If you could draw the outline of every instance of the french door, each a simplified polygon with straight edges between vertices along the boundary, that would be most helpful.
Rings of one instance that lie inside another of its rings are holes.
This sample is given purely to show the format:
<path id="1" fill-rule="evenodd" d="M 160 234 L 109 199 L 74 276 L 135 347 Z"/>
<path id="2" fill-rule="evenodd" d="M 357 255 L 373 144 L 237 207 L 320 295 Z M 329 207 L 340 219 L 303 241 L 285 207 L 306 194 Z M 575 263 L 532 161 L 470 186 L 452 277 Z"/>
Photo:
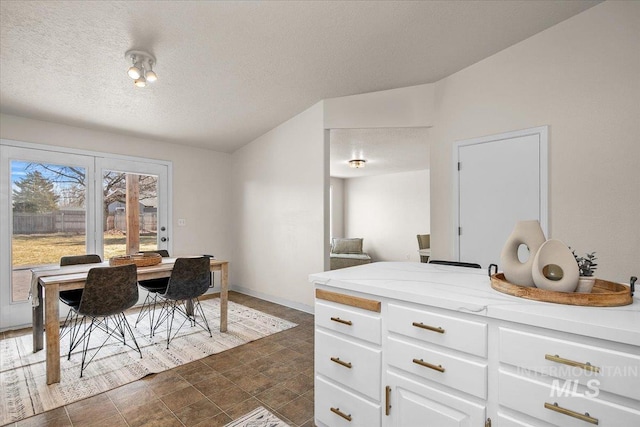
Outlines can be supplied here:
<path id="1" fill-rule="evenodd" d="M 169 233 L 167 228 L 168 220 L 168 173 L 166 164 L 117 159 L 99 158 L 95 160 L 99 189 L 96 193 L 97 203 L 100 207 L 96 213 L 97 222 L 103 225 L 104 233 L 97 233 L 97 245 L 102 249 L 105 259 L 146 250 L 168 249 Z"/>
<path id="2" fill-rule="evenodd" d="M 170 164 L 153 160 L 112 157 L 93 153 L 2 140 L 0 151 L 0 330 L 31 325 L 31 303 L 28 298 L 31 278 L 31 268 L 58 264 L 61 256 L 96 253 L 106 260 L 111 257 L 144 250 L 169 249 L 169 186 Z"/>

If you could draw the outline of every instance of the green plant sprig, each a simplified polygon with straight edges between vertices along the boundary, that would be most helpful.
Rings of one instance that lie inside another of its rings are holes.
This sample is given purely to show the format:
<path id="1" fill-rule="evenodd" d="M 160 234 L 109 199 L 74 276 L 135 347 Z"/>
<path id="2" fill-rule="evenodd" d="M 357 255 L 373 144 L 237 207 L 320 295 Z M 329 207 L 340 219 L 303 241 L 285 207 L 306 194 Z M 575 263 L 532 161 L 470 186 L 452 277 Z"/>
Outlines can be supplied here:
<path id="1" fill-rule="evenodd" d="M 598 264 L 596 263 L 597 257 L 595 256 L 595 252 L 585 254 L 585 256 L 583 257 L 577 255 L 573 249 L 572 253 L 578 265 L 579 271 L 579 275 L 582 277 L 591 277 L 593 276 Z"/>

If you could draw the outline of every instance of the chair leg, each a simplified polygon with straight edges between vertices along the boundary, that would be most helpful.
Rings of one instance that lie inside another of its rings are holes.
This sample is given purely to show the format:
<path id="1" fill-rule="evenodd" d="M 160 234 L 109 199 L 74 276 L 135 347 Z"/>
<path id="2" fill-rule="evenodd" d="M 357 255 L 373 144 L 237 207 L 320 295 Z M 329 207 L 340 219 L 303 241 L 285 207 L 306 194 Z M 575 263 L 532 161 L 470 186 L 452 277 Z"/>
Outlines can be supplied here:
<path id="1" fill-rule="evenodd" d="M 179 301 L 162 298 L 163 300 L 160 311 L 153 329 L 156 330 L 161 323 L 167 322 L 167 350 L 170 343 L 177 335 L 186 322 L 189 321 L 190 327 L 199 326 L 208 333 L 212 338 L 212 333 L 202 307 L 197 297 L 189 300 L 189 304 L 186 300 Z M 185 318 L 178 328 L 174 331 L 174 323 L 176 310 Z M 198 314 L 202 321 L 198 320 Z"/>
<path id="2" fill-rule="evenodd" d="M 165 348 L 169 349 L 169 345 L 171 338 L 171 334 L 173 323 L 175 317 L 175 313 L 177 301 L 172 301 L 171 308 L 171 316 L 167 330 L 167 347 Z M 177 335 L 177 330 L 176 333 Z"/>
<path id="3" fill-rule="evenodd" d="M 141 350 L 139 346 L 131 328 L 123 312 L 119 314 L 121 321 L 124 326 L 123 330 L 127 331 L 128 332 L 136 347 L 137 352 L 140 354 L 140 358 L 142 358 L 142 355 Z"/>
<path id="4" fill-rule="evenodd" d="M 137 327 L 138 323 L 146 316 L 149 316 L 150 320 L 149 324 L 150 326 L 150 339 L 154 334 L 155 318 L 155 314 L 157 302 L 157 292 L 150 292 L 149 290 L 137 317 L 134 327 Z"/>
<path id="5" fill-rule="evenodd" d="M 205 315 L 198 298 L 196 296 L 194 306 L 194 323 L 198 323 L 198 324 L 209 332 L 210 336 L 211 337 L 212 337 L 212 333 Z M 205 328 L 200 323 L 196 321 L 195 316 L 195 312 L 199 310 L 200 314 L 204 322 Z"/>
<path id="6" fill-rule="evenodd" d="M 125 345 L 139 353 L 142 359 L 141 350 L 124 313 L 119 313 L 114 316 L 115 325 L 109 329 L 107 324 L 109 317 L 103 318 L 100 320 L 96 318 L 92 318 L 90 324 L 85 323 L 85 328 L 81 338 L 83 341 L 83 350 L 80 377 L 82 377 L 84 370 L 95 357 L 111 337 L 115 337 Z M 105 339 L 88 361 L 86 360 L 89 347 L 90 337 L 93 330 L 99 328 L 108 334 Z M 128 333 L 135 346 L 135 348 L 126 342 L 126 334 Z"/>
<path id="7" fill-rule="evenodd" d="M 71 355 L 73 351 L 82 341 L 82 334 L 79 339 L 78 335 L 79 335 L 81 326 L 86 318 L 81 316 L 74 312 L 75 315 L 71 318 L 72 326 L 70 331 L 69 346 L 69 350 L 67 360 L 70 360 Z"/>
<path id="8" fill-rule="evenodd" d="M 80 377 L 82 378 L 85 366 L 85 362 L 88 349 L 90 340 L 91 332 L 93 330 L 95 319 L 91 318 L 91 322 L 88 326 L 85 322 L 85 328 L 82 336 L 83 342 L 83 348 L 81 364 Z M 92 357 L 89 362 L 94 358 Z"/>

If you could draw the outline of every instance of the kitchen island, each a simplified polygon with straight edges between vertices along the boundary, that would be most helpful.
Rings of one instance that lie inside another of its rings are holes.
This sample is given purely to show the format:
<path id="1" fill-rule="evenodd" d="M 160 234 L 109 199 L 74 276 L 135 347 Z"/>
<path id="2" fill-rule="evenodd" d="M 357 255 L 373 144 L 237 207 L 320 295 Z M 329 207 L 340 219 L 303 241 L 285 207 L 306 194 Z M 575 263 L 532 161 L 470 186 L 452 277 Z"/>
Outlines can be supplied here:
<path id="1" fill-rule="evenodd" d="M 607 308 L 560 305 L 517 298 L 492 290 L 486 270 L 417 263 L 384 262 L 310 275 L 316 294 L 315 414 L 318 426 L 482 426 L 580 426 L 590 424 L 621 426 L 640 426 L 640 301 L 636 295 L 631 305 Z"/>

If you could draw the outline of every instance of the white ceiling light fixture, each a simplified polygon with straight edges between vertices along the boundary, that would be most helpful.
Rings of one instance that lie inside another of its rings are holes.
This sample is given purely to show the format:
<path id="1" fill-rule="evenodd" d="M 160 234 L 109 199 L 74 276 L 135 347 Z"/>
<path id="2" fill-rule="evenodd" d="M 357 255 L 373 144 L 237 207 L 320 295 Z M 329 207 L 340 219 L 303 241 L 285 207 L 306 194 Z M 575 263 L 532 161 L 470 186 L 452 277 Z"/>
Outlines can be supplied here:
<path id="1" fill-rule="evenodd" d="M 360 159 L 353 159 L 348 162 L 350 167 L 353 168 L 361 168 L 365 167 L 366 163 L 366 160 Z"/>
<path id="2" fill-rule="evenodd" d="M 157 74 L 153 71 L 153 67 L 156 63 L 155 57 L 147 52 L 138 50 L 130 50 L 125 53 L 125 58 L 132 64 L 127 72 L 128 76 L 134 80 L 134 84 L 138 87 L 145 87 L 148 82 L 155 82 L 157 79 Z"/>

